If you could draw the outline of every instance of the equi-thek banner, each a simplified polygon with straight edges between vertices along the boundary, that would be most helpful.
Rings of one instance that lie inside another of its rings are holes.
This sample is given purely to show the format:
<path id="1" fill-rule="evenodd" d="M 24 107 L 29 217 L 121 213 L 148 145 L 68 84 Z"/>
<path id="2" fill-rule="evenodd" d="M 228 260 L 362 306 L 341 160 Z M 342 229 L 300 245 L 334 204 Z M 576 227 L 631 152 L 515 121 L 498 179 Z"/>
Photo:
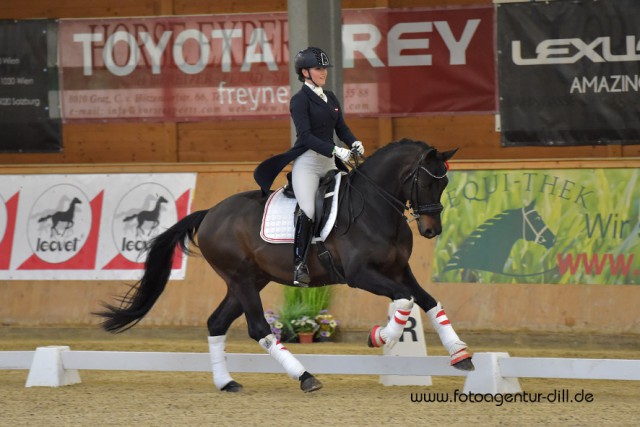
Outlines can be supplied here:
<path id="1" fill-rule="evenodd" d="M 433 277 L 437 282 L 458 282 L 548 284 L 640 284 L 640 227 L 639 222 L 640 172 L 635 168 L 618 169 L 498 170 L 458 171 L 450 174 L 450 182 L 443 196 L 443 232 L 437 241 Z"/>

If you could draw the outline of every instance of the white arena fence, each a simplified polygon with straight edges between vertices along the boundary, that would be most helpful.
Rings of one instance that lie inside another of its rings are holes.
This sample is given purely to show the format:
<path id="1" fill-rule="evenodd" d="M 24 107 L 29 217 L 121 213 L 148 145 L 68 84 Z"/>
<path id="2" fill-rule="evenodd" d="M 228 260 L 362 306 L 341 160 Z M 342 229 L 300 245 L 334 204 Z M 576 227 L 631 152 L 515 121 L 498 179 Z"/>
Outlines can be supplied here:
<path id="1" fill-rule="evenodd" d="M 477 370 L 470 372 L 461 371 L 449 366 L 449 356 L 331 355 L 319 355 L 301 354 L 296 356 L 306 369 L 315 374 L 358 375 L 445 376 L 466 376 L 463 393 L 516 393 L 522 391 L 517 378 L 540 378 L 606 380 L 640 380 L 640 360 L 510 357 L 508 353 L 476 353 L 472 357 Z M 26 387 L 38 386 L 57 387 L 81 382 L 78 370 L 136 371 L 201 372 L 211 372 L 210 353 L 131 352 L 109 351 L 72 351 L 66 346 L 39 347 L 36 351 L 0 351 L 0 370 L 29 370 Z M 249 354 L 227 353 L 227 364 L 230 372 L 256 373 L 285 373 L 284 369 L 268 354 Z"/>

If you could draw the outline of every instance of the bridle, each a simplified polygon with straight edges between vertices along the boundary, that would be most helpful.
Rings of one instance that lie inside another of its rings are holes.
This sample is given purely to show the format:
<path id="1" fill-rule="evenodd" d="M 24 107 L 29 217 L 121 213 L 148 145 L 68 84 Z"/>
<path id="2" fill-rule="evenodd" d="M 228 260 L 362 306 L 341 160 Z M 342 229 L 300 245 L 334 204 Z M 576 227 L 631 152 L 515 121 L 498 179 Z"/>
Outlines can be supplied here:
<path id="1" fill-rule="evenodd" d="M 386 191 L 366 175 L 359 170 L 359 158 L 366 160 L 364 156 L 359 154 L 356 150 L 352 150 L 354 159 L 354 163 L 346 162 L 351 167 L 351 171 L 362 177 L 371 184 L 375 192 L 409 223 L 418 219 L 423 214 L 428 214 L 435 215 L 442 212 L 443 208 L 441 202 L 419 204 L 419 180 L 420 172 L 423 171 L 433 178 L 437 179 L 441 179 L 445 178 L 448 171 L 448 165 L 445 161 L 447 167 L 444 174 L 438 176 L 420 164 L 430 152 L 435 151 L 434 147 L 422 153 L 414 169 L 405 178 L 401 180 L 403 184 L 413 177 L 411 187 L 410 198 L 408 207 L 405 201 L 400 200 Z M 411 219 L 407 218 L 403 212 L 410 210 Z"/>
<path id="2" fill-rule="evenodd" d="M 428 154 L 436 150 L 432 148 L 423 153 L 419 159 L 416 168 L 401 182 L 405 182 L 413 177 L 410 200 L 409 201 L 409 206 L 412 210 L 411 214 L 415 220 L 422 214 L 429 214 L 436 215 L 441 213 L 443 209 L 443 206 L 440 202 L 420 204 L 419 201 L 419 194 L 418 190 L 419 186 L 420 172 L 424 171 L 430 176 L 435 179 L 441 179 L 445 178 L 448 171 L 448 166 L 443 174 L 439 176 L 433 173 L 423 166 L 421 164 Z"/>

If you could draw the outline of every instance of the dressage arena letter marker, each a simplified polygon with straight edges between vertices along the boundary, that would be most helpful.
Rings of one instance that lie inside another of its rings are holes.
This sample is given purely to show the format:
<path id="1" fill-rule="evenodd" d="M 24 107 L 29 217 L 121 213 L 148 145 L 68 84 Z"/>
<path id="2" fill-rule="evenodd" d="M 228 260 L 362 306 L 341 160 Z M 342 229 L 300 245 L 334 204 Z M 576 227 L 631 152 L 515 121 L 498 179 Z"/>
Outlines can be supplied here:
<path id="1" fill-rule="evenodd" d="M 389 356 L 427 356 L 427 351 L 419 306 L 414 304 L 402 334 L 397 344 L 390 349 L 386 346 L 383 347 L 383 354 Z M 413 376 L 391 375 L 380 375 L 379 382 L 386 386 L 399 385 L 409 385 L 432 386 L 431 376 Z M 394 315 L 395 311 L 394 303 L 390 303 L 388 311 L 388 318 Z"/>

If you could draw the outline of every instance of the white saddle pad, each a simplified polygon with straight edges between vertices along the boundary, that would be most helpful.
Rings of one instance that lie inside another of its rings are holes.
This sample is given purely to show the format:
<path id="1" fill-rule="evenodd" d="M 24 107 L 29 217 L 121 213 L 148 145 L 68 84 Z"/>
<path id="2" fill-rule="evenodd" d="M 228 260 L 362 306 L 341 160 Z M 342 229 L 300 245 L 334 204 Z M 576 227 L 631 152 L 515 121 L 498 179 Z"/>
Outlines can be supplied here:
<path id="1" fill-rule="evenodd" d="M 260 235 L 262 239 L 269 243 L 280 244 L 293 244 L 294 240 L 294 230 L 295 226 L 294 221 L 295 210 L 297 203 L 295 199 L 286 197 L 283 193 L 284 186 L 274 192 L 269 198 L 266 203 L 261 226 Z M 342 173 L 337 173 L 333 193 L 329 193 L 325 196 L 333 196 L 330 214 L 326 223 L 321 231 L 319 236 L 313 238 L 313 241 L 325 241 L 333 228 L 337 217 L 338 195 Z"/>

